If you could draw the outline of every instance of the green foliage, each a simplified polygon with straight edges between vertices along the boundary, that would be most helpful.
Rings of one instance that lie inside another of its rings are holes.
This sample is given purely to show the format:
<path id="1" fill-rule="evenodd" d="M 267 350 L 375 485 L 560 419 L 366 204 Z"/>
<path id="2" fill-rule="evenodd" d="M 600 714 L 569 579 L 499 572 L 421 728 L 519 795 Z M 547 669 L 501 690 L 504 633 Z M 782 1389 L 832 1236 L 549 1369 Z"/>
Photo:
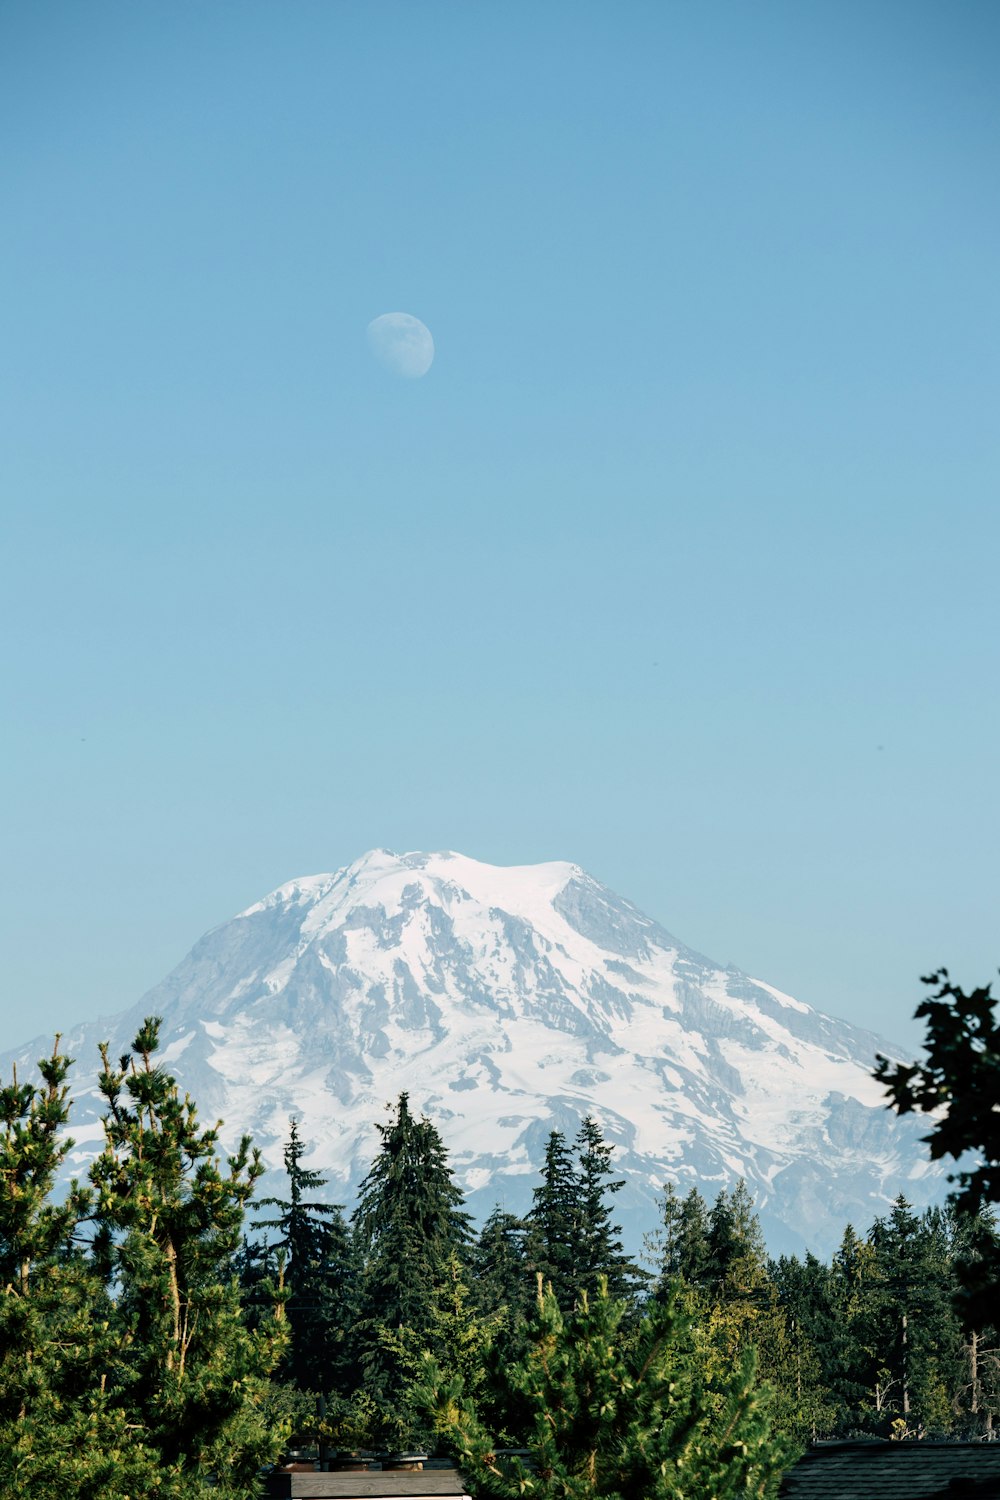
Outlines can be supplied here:
<path id="1" fill-rule="evenodd" d="M 601 1131 L 593 1117 L 587 1116 L 583 1121 L 575 1141 L 577 1157 L 577 1221 L 576 1279 L 579 1292 L 585 1291 L 593 1294 L 601 1281 L 605 1281 L 612 1297 L 630 1299 L 636 1294 L 646 1278 L 624 1251 L 620 1229 L 612 1221 L 611 1208 L 606 1198 L 620 1191 L 625 1184 L 624 1179 L 611 1180 L 611 1162 L 613 1147 L 604 1141 Z"/>
<path id="2" fill-rule="evenodd" d="M 42 1085 L 19 1083 L 16 1074 L 0 1093 L 0 1493 L 41 1499 L 55 1493 L 115 1500 L 155 1493 L 155 1455 L 123 1414 L 113 1408 L 95 1374 L 110 1351 L 109 1306 L 74 1238 L 90 1203 L 89 1193 L 74 1182 L 62 1202 L 51 1201 L 57 1173 L 73 1142 L 65 1133 L 69 1110 L 66 1076 L 72 1060 L 60 1053 L 58 1036 L 51 1056 L 38 1062 Z"/>
<path id="3" fill-rule="evenodd" d="M 699 1328 L 701 1356 L 708 1371 L 726 1371 L 753 1350 L 760 1375 L 767 1385 L 766 1408 L 775 1428 L 804 1443 L 829 1424 L 832 1414 L 822 1392 L 817 1354 L 801 1324 L 796 1327 L 765 1254 L 763 1236 L 746 1184 L 739 1182 L 732 1192 L 720 1191 L 710 1211 L 695 1188 L 682 1201 L 670 1185 L 664 1192 L 662 1228 L 653 1245 L 659 1257 L 659 1278 L 653 1289 L 653 1301 L 669 1300 L 680 1291 Z"/>
<path id="4" fill-rule="evenodd" d="M 472 1288 L 479 1311 L 495 1320 L 491 1340 L 485 1352 L 485 1369 L 479 1401 L 479 1412 L 491 1430 L 505 1442 L 514 1445 L 528 1418 L 516 1394 L 512 1394 L 503 1372 L 523 1357 L 526 1349 L 526 1327 L 535 1299 L 535 1276 L 529 1271 L 528 1228 L 526 1222 L 498 1208 L 486 1221 L 470 1254 Z"/>
<path id="5" fill-rule="evenodd" d="M 387 1446 L 398 1447 L 413 1440 L 423 1445 L 431 1439 L 413 1394 L 422 1381 L 425 1355 L 431 1355 L 446 1379 L 458 1378 L 470 1401 L 478 1405 L 487 1400 L 491 1347 L 504 1318 L 500 1311 L 488 1316 L 476 1314 L 457 1254 L 451 1254 L 445 1278 L 438 1284 L 429 1317 L 421 1332 L 405 1327 L 381 1329 L 382 1346 L 390 1352 L 401 1377 L 393 1405 L 401 1426 L 389 1442 L 384 1417 L 380 1436 Z"/>
<path id="6" fill-rule="evenodd" d="M 962 1164 L 950 1179 L 959 1185 L 952 1197 L 957 1208 L 973 1222 L 983 1207 L 1000 1201 L 1000 1051 L 1000 1029 L 989 984 L 968 993 L 951 982 L 945 968 L 922 979 L 923 984 L 935 987 L 935 993 L 918 1006 L 914 1017 L 927 1020 L 926 1062 L 902 1065 L 879 1055 L 875 1075 L 886 1086 L 893 1107 L 900 1113 L 919 1111 L 936 1114 L 934 1126 L 925 1138 L 933 1160 L 949 1157 Z M 992 1319 L 1000 1289 L 1000 1254 L 995 1239 L 984 1231 L 972 1240 L 958 1266 L 962 1313 L 968 1328 L 982 1327 Z"/>
<path id="7" fill-rule="evenodd" d="M 477 1494 L 513 1499 L 524 1496 L 550 1500 L 589 1500 L 601 1496 L 632 1496 L 646 1500 L 723 1500 L 740 1495 L 773 1496 L 792 1455 L 789 1445 L 773 1436 L 754 1388 L 753 1356 L 744 1356 L 736 1370 L 707 1383 L 693 1350 L 691 1324 L 678 1299 L 660 1301 L 629 1333 L 625 1328 L 626 1303 L 611 1297 L 603 1278 L 593 1296 L 583 1290 L 572 1313 L 565 1317 L 552 1290 L 540 1291 L 524 1358 L 507 1373 L 531 1416 L 528 1438 L 534 1465 L 499 1461 L 495 1443 L 468 1400 L 459 1378 L 448 1379 L 429 1355 L 425 1361 L 425 1380 L 418 1394 Z"/>
<path id="8" fill-rule="evenodd" d="M 707 1206 L 697 1188 L 691 1188 L 685 1198 L 680 1199 L 673 1185 L 669 1183 L 664 1188 L 661 1207 L 661 1226 L 650 1238 L 650 1251 L 660 1279 L 654 1287 L 654 1295 L 669 1294 L 674 1278 L 680 1277 L 690 1286 L 700 1288 L 709 1286 L 713 1277 Z"/>
<path id="9" fill-rule="evenodd" d="M 350 1339 L 345 1336 L 354 1321 L 359 1266 L 351 1238 L 340 1207 L 305 1196 L 326 1184 L 323 1176 L 301 1165 L 306 1148 L 299 1137 L 297 1122 L 292 1119 L 283 1161 L 289 1182 L 289 1198 L 263 1197 L 257 1200 L 257 1208 L 277 1208 L 278 1217 L 255 1219 L 256 1230 L 278 1230 L 277 1238 L 247 1251 L 243 1279 L 251 1286 L 262 1283 L 263 1296 L 269 1299 L 275 1277 L 282 1272 L 288 1293 L 285 1309 L 290 1339 L 280 1373 L 302 1389 L 326 1394 L 353 1389 L 358 1375 Z"/>
<path id="10" fill-rule="evenodd" d="M 155 1064 L 159 1023 L 154 1017 L 143 1024 L 134 1041 L 134 1053 L 113 1067 L 104 1046 L 99 1084 L 107 1105 L 104 1150 L 90 1171 L 96 1192 L 94 1262 L 106 1285 L 117 1343 L 104 1377 L 109 1398 L 146 1436 L 158 1455 L 161 1494 L 246 1497 L 255 1494 L 258 1469 L 274 1457 L 283 1434 L 268 1431 L 261 1416 L 269 1376 L 286 1342 L 280 1315 L 254 1332 L 248 1329 L 241 1315 L 233 1262 L 239 1244 L 245 1206 L 262 1168 L 246 1137 L 224 1167 L 217 1156 L 218 1130 L 201 1128 L 191 1098 L 180 1097 L 173 1079 Z"/>
<path id="11" fill-rule="evenodd" d="M 753 1204 L 743 1183 L 707 1205 L 699 1192 L 665 1188 L 660 1228 L 651 1241 L 655 1274 L 642 1311 L 638 1278 L 612 1219 L 612 1151 L 590 1118 L 570 1146 L 553 1131 L 528 1220 L 496 1210 L 475 1241 L 438 1132 L 400 1097 L 361 1190 L 352 1236 L 338 1208 L 313 1197 L 323 1180 L 302 1164 L 306 1149 L 293 1122 L 285 1157 L 289 1195 L 261 1200 L 269 1246 L 241 1242 L 245 1210 L 262 1167 L 248 1142 L 220 1161 L 217 1137 L 157 1063 L 157 1022 L 148 1020 L 117 1067 L 103 1050 L 106 1146 L 84 1186 L 57 1200 L 53 1189 L 69 1148 L 68 1060 L 56 1050 L 39 1064 L 41 1082 L 0 1085 L 0 1492 L 38 1500 L 56 1493 L 97 1500 L 255 1495 L 263 1468 L 293 1431 L 342 1447 L 397 1447 L 432 1438 L 431 1418 L 462 1456 L 483 1495 L 685 1497 L 771 1494 L 789 1440 L 865 1434 L 991 1436 L 1000 1417 L 1000 1342 L 992 1311 L 963 1331 L 953 1303 L 960 1276 L 989 1284 L 1000 1248 L 991 1212 L 914 1211 L 902 1197 L 864 1238 L 849 1227 L 829 1267 L 810 1256 L 768 1262 Z M 537 1463 L 528 1470 L 493 1458 L 496 1443 L 532 1447 Z M 539 1300 L 536 1268 L 552 1283 Z"/>
<path id="12" fill-rule="evenodd" d="M 562 1311 L 570 1311 L 583 1290 L 593 1291 L 603 1276 L 616 1296 L 633 1297 L 645 1278 L 623 1249 L 619 1228 L 613 1224 L 606 1196 L 620 1190 L 624 1180 L 610 1180 L 612 1148 L 606 1143 L 595 1120 L 588 1116 L 582 1123 L 571 1152 L 561 1132 L 551 1131 L 546 1148 L 541 1184 L 535 1189 L 529 1218 L 528 1259 L 533 1268 L 552 1289 Z"/>
<path id="13" fill-rule="evenodd" d="M 553 1130 L 548 1137 L 542 1170 L 542 1182 L 533 1191 L 533 1205 L 527 1217 L 529 1228 L 528 1252 L 531 1267 L 551 1287 L 560 1308 L 567 1311 L 572 1308 L 577 1293 L 577 1230 L 576 1173 L 572 1157 L 562 1132 Z"/>
<path id="14" fill-rule="evenodd" d="M 533 1280 L 528 1271 L 526 1240 L 528 1227 L 525 1221 L 497 1207 L 486 1220 L 469 1252 L 469 1260 L 475 1297 L 478 1308 L 488 1314 L 504 1312 L 509 1321 L 519 1320 L 527 1315 L 533 1300 Z"/>
<path id="15" fill-rule="evenodd" d="M 429 1121 L 411 1116 L 407 1094 L 402 1093 L 390 1124 L 378 1126 L 382 1145 L 361 1187 L 353 1221 L 365 1259 L 360 1288 L 358 1319 L 355 1329 L 366 1390 L 382 1404 L 404 1404 L 410 1381 L 407 1351 L 415 1344 L 422 1349 L 433 1345 L 438 1309 L 452 1279 L 454 1265 L 463 1263 L 471 1235 L 460 1189 L 454 1183 L 440 1135 Z"/>

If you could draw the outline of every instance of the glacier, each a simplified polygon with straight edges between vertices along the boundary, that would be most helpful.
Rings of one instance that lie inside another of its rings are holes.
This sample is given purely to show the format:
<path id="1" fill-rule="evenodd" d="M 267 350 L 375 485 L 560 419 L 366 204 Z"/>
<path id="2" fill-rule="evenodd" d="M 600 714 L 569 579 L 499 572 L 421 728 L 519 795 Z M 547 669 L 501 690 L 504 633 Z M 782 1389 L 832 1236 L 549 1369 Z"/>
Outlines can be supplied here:
<path id="1" fill-rule="evenodd" d="M 557 1128 L 572 1138 L 584 1116 L 593 1115 L 615 1149 L 615 1173 L 626 1182 L 614 1205 L 632 1251 L 658 1222 L 657 1196 L 668 1179 L 683 1192 L 695 1184 L 709 1200 L 742 1177 L 753 1193 L 771 1252 L 832 1253 L 848 1220 L 863 1231 L 900 1191 L 919 1207 L 944 1198 L 944 1170 L 929 1163 L 918 1121 L 892 1116 L 871 1073 L 876 1050 L 898 1059 L 900 1049 L 862 1029 L 830 1017 L 760 980 L 694 952 L 630 903 L 569 862 L 499 868 L 452 852 L 396 854 L 376 849 L 340 871 L 290 881 L 204 936 L 172 973 L 125 1012 L 67 1030 L 62 1045 L 74 1057 L 71 1171 L 81 1173 L 100 1145 L 101 1100 L 95 1083 L 100 1040 L 122 1054 L 144 1015 L 161 1015 L 161 1060 L 196 1101 L 203 1121 L 224 1120 L 224 1143 L 249 1130 L 274 1174 L 293 1115 L 310 1150 L 306 1165 L 327 1175 L 331 1199 L 349 1204 L 378 1146 L 376 1124 L 401 1091 L 438 1126 L 473 1212 L 483 1218 L 497 1203 L 518 1214 L 529 1208 L 548 1133 Z M 0 1077 L 16 1062 L 21 1075 L 52 1043 L 41 1040 L 0 1057 Z"/>

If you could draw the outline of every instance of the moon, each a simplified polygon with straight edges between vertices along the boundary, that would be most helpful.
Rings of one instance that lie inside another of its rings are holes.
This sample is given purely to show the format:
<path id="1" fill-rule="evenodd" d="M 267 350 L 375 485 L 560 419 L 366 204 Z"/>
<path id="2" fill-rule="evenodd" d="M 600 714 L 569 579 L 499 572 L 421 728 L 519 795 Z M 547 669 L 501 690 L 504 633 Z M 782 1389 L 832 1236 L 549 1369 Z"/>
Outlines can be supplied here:
<path id="1" fill-rule="evenodd" d="M 424 323 L 414 316 L 403 312 L 390 312 L 378 316 L 367 325 L 368 342 L 372 352 L 382 365 L 394 374 L 409 379 L 421 378 L 427 373 L 434 359 L 435 350 L 432 335 Z"/>

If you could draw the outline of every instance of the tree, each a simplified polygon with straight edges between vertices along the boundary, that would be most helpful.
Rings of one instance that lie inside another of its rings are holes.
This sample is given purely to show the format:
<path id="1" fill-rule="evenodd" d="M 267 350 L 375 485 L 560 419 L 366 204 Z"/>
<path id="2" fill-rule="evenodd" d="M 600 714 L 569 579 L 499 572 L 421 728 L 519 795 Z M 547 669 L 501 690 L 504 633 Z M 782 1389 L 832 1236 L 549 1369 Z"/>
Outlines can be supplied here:
<path id="1" fill-rule="evenodd" d="M 886 1432 L 895 1421 L 897 1433 L 940 1436 L 950 1430 L 953 1419 L 949 1395 L 958 1383 L 961 1361 L 960 1327 L 952 1306 L 953 1281 L 946 1228 L 940 1211 L 932 1209 L 920 1218 L 902 1194 L 898 1196 L 889 1215 L 876 1220 L 868 1239 L 875 1253 L 876 1283 L 870 1301 L 872 1332 L 880 1370 L 886 1374 L 891 1395 L 879 1426 Z"/>
<path id="2" fill-rule="evenodd" d="M 756 1289 L 768 1278 L 763 1236 L 750 1193 L 741 1178 L 731 1193 L 721 1190 L 708 1216 L 707 1271 L 721 1298 L 730 1298 Z"/>
<path id="3" fill-rule="evenodd" d="M 613 1147 L 605 1142 L 600 1128 L 592 1116 L 586 1116 L 574 1141 L 577 1154 L 577 1231 L 576 1276 L 577 1291 L 585 1290 L 593 1294 L 601 1278 L 605 1279 L 611 1296 L 615 1298 L 633 1298 L 646 1277 L 624 1252 L 620 1228 L 612 1222 L 610 1204 L 605 1200 L 624 1186 L 624 1179 L 610 1181 Z"/>
<path id="4" fill-rule="evenodd" d="M 533 1192 L 533 1206 L 528 1215 L 529 1235 L 529 1259 L 535 1271 L 552 1287 L 561 1310 L 570 1311 L 583 1289 L 594 1290 L 601 1275 L 608 1280 L 613 1296 L 633 1296 L 645 1276 L 624 1252 L 618 1226 L 612 1223 L 611 1210 L 605 1198 L 621 1189 L 625 1181 L 609 1181 L 613 1147 L 607 1144 L 595 1120 L 589 1115 L 582 1123 L 571 1153 L 561 1132 L 552 1130 L 547 1143 L 541 1183 Z"/>
<path id="5" fill-rule="evenodd" d="M 936 1114 L 936 1121 L 926 1138 L 932 1160 L 952 1157 L 961 1166 L 949 1179 L 959 1185 L 951 1197 L 957 1208 L 972 1218 L 985 1206 L 1000 1201 L 1000 1031 L 990 984 L 967 993 L 951 982 L 946 968 L 921 979 L 936 992 L 918 1006 L 914 1017 L 927 1020 L 926 1063 L 895 1064 L 879 1053 L 874 1076 L 886 1086 L 891 1106 L 900 1114 L 916 1111 Z M 966 1246 L 966 1254 L 957 1267 L 962 1290 L 962 1310 L 967 1326 L 981 1326 L 991 1319 L 1000 1287 L 1000 1260 L 995 1243 L 985 1229 Z M 975 1165 L 968 1165 L 970 1152 L 977 1159 Z"/>
<path id="6" fill-rule="evenodd" d="M 527 1321 L 534 1303 L 534 1276 L 528 1271 L 527 1222 L 497 1207 L 484 1224 L 470 1255 L 471 1283 L 479 1313 L 496 1320 L 489 1346 L 485 1352 L 485 1376 L 478 1399 L 479 1414 L 491 1429 L 505 1442 L 513 1442 L 515 1434 L 523 1424 L 526 1416 L 515 1393 L 512 1401 L 505 1372 L 525 1354 Z"/>
<path id="7" fill-rule="evenodd" d="M 650 1241 L 658 1279 L 654 1295 L 669 1296 L 674 1279 L 680 1277 L 692 1288 L 707 1288 L 712 1278 L 712 1252 L 709 1239 L 708 1211 L 704 1199 L 695 1187 L 681 1200 L 671 1183 L 666 1183 L 661 1204 L 661 1225 Z"/>
<path id="8" fill-rule="evenodd" d="M 489 1315 L 503 1311 L 510 1323 L 526 1317 L 532 1301 L 527 1265 L 526 1236 L 529 1228 L 524 1220 L 497 1207 L 484 1223 L 470 1253 L 470 1266 L 476 1302 L 481 1311 Z"/>
<path id="9" fill-rule="evenodd" d="M 412 1117 L 407 1093 L 400 1094 L 391 1123 L 379 1126 L 381 1146 L 360 1188 L 353 1221 L 365 1261 L 361 1281 L 357 1327 L 366 1387 L 377 1397 L 390 1403 L 400 1400 L 408 1378 L 397 1344 L 383 1335 L 406 1328 L 424 1348 L 432 1337 L 433 1311 L 450 1277 L 453 1255 L 462 1265 L 471 1235 L 462 1193 L 453 1180 L 442 1139 L 430 1121 Z"/>
<path id="10" fill-rule="evenodd" d="M 51 1201 L 58 1171 L 74 1142 L 64 1133 L 69 1117 L 67 1074 L 73 1060 L 60 1052 L 58 1035 L 51 1055 L 38 1063 L 42 1085 L 19 1082 L 15 1069 L 10 1085 L 0 1086 L 0 1493 L 35 1499 L 58 1493 L 112 1500 L 155 1493 L 154 1456 L 122 1412 L 112 1409 L 97 1374 L 108 1352 L 108 1306 L 77 1241 L 78 1229 L 90 1206 L 90 1194 L 75 1181 L 61 1202 Z"/>
<path id="11" fill-rule="evenodd" d="M 989 1323 L 966 1320 L 962 1352 L 964 1369 L 953 1404 L 962 1417 L 961 1429 L 964 1436 L 992 1438 L 1000 1408 L 1000 1332 L 997 1327 L 997 1313 L 994 1307 Z M 991 1260 L 1000 1264 L 1000 1238 L 997 1233 L 995 1212 L 990 1206 L 972 1217 L 950 1205 L 945 1214 L 954 1278 L 960 1267 L 967 1277 L 985 1251 Z"/>
<path id="12" fill-rule="evenodd" d="M 301 1165 L 305 1147 L 299 1136 L 296 1119 L 292 1119 L 283 1158 L 289 1185 L 289 1198 L 270 1196 L 257 1199 L 258 1208 L 277 1208 L 278 1218 L 256 1218 L 256 1229 L 279 1231 L 278 1237 L 259 1249 L 256 1260 L 283 1267 L 288 1296 L 285 1307 L 290 1339 L 282 1370 L 301 1389 L 322 1393 L 353 1388 L 356 1372 L 347 1334 L 353 1321 L 357 1272 L 356 1256 L 341 1207 L 306 1197 L 326 1183 L 322 1175 Z"/>
<path id="13" fill-rule="evenodd" d="M 578 1286 L 578 1232 L 579 1218 L 577 1197 L 578 1185 L 572 1157 L 563 1134 L 553 1129 L 547 1141 L 540 1185 L 533 1190 L 533 1205 L 526 1218 L 529 1228 L 528 1253 L 531 1266 L 552 1289 L 560 1308 L 568 1312 L 574 1304 Z"/>
<path id="14" fill-rule="evenodd" d="M 796 1257 L 782 1257 L 770 1266 L 771 1279 L 787 1321 L 790 1356 L 789 1374 L 797 1408 L 804 1420 L 804 1434 L 812 1438 L 827 1437 L 835 1430 L 842 1413 L 835 1394 L 844 1342 L 844 1331 L 834 1311 L 831 1269 L 808 1252 L 801 1263 Z"/>
<path id="15" fill-rule="evenodd" d="M 453 1252 L 449 1259 L 445 1278 L 436 1286 L 433 1306 L 428 1311 L 427 1323 L 420 1334 L 408 1327 L 384 1328 L 381 1332 L 382 1346 L 395 1355 L 402 1378 L 395 1405 L 405 1424 L 414 1411 L 413 1390 L 422 1380 L 424 1355 L 431 1355 L 447 1378 L 458 1378 L 471 1402 L 477 1406 L 488 1397 L 486 1389 L 489 1373 L 491 1347 L 502 1319 L 502 1314 L 482 1315 L 475 1310 L 458 1256 Z"/>
<path id="16" fill-rule="evenodd" d="M 731 1500 L 751 1494 L 763 1500 L 774 1495 L 792 1453 L 787 1442 L 773 1436 L 754 1389 L 755 1373 L 752 1353 L 722 1379 L 709 1381 L 693 1356 L 690 1323 L 676 1299 L 656 1304 L 630 1335 L 623 1332 L 627 1303 L 612 1298 L 603 1279 L 592 1296 L 584 1289 L 573 1312 L 564 1317 L 553 1291 L 540 1288 L 525 1358 L 508 1372 L 509 1383 L 519 1392 L 531 1416 L 525 1437 L 533 1455 L 533 1467 L 497 1459 L 494 1440 L 467 1400 L 459 1379 L 447 1380 L 430 1356 L 425 1362 L 426 1379 L 418 1394 L 476 1493 L 511 1500 L 593 1500 L 604 1496 L 656 1500 Z"/>
<path id="17" fill-rule="evenodd" d="M 190 1097 L 180 1098 L 174 1079 L 156 1064 L 159 1018 L 146 1018 L 128 1054 L 114 1067 L 105 1044 L 99 1085 L 106 1102 L 104 1150 L 90 1170 L 96 1193 L 94 1260 L 112 1305 L 117 1347 L 103 1376 L 110 1398 L 145 1435 L 157 1454 L 159 1495 L 250 1497 L 256 1494 L 259 1468 L 275 1458 L 282 1434 L 268 1431 L 260 1414 L 269 1375 L 284 1348 L 281 1314 L 253 1333 L 243 1322 L 232 1261 L 239 1245 L 245 1206 L 263 1166 L 246 1137 L 224 1167 L 218 1157 L 218 1128 L 202 1129 Z"/>

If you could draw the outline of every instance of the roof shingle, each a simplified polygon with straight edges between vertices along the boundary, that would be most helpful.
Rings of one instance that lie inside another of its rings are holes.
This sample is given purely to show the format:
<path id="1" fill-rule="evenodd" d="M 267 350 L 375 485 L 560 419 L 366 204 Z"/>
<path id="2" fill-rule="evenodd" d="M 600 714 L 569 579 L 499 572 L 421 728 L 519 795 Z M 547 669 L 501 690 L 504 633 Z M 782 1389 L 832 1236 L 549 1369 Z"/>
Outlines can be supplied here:
<path id="1" fill-rule="evenodd" d="M 780 1493 L 784 1500 L 1000 1500 L 1000 1443 L 871 1440 L 815 1444 L 787 1475 Z"/>

